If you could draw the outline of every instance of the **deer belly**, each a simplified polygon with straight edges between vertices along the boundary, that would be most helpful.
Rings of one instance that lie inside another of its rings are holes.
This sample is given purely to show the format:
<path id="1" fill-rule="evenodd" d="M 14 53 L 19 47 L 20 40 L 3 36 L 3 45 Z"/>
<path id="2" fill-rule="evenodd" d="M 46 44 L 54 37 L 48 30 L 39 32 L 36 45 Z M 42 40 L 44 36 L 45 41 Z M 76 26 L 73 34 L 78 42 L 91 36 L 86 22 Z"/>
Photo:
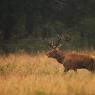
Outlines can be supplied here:
<path id="1" fill-rule="evenodd" d="M 87 63 L 86 65 L 82 63 L 78 62 L 80 63 L 65 63 L 63 64 L 65 68 L 72 69 L 77 69 L 86 68 Z"/>
<path id="2" fill-rule="evenodd" d="M 69 60 L 64 60 L 63 64 L 65 68 L 70 69 L 83 69 L 81 68 L 85 69 L 83 68 L 88 69 L 90 69 L 94 66 L 92 66 L 94 62 L 92 61 L 94 60 L 83 60 L 75 59 L 77 60 L 67 59 Z"/>

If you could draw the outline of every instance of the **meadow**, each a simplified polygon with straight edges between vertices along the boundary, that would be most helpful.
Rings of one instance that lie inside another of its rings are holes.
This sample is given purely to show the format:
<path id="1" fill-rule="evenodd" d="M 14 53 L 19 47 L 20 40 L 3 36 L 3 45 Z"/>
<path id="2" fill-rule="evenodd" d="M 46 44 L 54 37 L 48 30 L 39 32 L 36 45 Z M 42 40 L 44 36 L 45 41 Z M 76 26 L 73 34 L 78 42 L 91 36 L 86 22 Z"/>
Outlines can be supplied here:
<path id="1" fill-rule="evenodd" d="M 13 54 L 11 53 L 7 55 L 1 55 L 0 58 L 0 95 L 95 95 L 95 76 L 94 72 L 93 74 L 86 70 L 81 69 L 76 73 L 73 71 L 72 70 L 65 74 L 63 65 L 59 64 L 58 63 L 56 60 L 49 58 L 45 55 L 45 53 L 32 54 L 28 54 L 24 52 L 20 53 L 18 52 Z M 86 52 L 84 53 L 91 54 L 91 56 L 95 56 L 95 51 L 90 51 L 92 52 Z"/>

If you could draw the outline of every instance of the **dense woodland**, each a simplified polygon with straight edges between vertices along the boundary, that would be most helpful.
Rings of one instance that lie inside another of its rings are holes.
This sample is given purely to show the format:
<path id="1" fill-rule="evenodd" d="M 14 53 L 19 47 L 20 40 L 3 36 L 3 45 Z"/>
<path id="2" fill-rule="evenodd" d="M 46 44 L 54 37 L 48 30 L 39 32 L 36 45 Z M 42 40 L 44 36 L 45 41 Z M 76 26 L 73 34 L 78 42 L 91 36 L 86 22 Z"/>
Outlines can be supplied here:
<path id="1" fill-rule="evenodd" d="M 95 41 L 94 43 L 95 37 L 95 0 L 0 0 L 0 52 L 4 51 L 5 52 L 11 52 L 19 50 L 25 50 L 30 52 L 30 51 L 34 52 L 35 51 L 46 50 L 48 45 L 47 42 L 51 39 L 56 38 L 58 34 L 63 33 L 69 33 L 71 36 L 71 41 L 65 44 L 65 42 L 63 42 L 63 48 L 70 49 L 88 49 L 95 48 Z"/>

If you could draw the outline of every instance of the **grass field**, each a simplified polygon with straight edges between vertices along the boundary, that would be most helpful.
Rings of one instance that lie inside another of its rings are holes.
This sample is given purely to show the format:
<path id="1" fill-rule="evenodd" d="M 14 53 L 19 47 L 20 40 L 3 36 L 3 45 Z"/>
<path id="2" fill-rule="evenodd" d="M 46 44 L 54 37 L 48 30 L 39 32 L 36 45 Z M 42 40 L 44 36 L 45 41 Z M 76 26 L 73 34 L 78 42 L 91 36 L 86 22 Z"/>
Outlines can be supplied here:
<path id="1" fill-rule="evenodd" d="M 26 53 L 17 53 L 13 54 L 10 54 L 6 56 L 7 55 L 0 56 L 0 95 L 95 95 L 95 74 L 92 74 L 86 70 L 78 70 L 78 71 L 76 74 L 74 71 L 70 71 L 66 74 L 63 73 L 64 69 L 63 65 L 57 63 L 57 61 L 53 59 L 49 59 L 45 54 L 30 55 Z M 93 57 L 95 54 L 95 52 L 94 51 L 90 52 L 85 52 L 92 55 Z"/>

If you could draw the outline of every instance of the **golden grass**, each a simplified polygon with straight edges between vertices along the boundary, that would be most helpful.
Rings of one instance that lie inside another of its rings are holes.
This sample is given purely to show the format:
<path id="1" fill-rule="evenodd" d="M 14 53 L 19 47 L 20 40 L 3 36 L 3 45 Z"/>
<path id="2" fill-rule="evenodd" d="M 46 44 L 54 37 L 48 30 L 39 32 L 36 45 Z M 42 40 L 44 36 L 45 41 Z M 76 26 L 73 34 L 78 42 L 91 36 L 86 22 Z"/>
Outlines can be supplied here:
<path id="1" fill-rule="evenodd" d="M 14 54 L 10 54 L 7 56 L 0 56 L 0 95 L 95 95 L 95 74 L 92 74 L 86 70 L 78 70 L 78 73 L 73 72 L 75 71 L 70 71 L 66 74 L 64 74 L 64 70 L 63 65 L 57 63 L 57 61 L 53 59 L 50 59 L 44 54 L 30 55 L 26 53 L 20 53 L 22 54 L 16 53 Z M 92 55 L 93 57 L 95 54 L 94 50 L 93 52 L 85 52 Z"/>

